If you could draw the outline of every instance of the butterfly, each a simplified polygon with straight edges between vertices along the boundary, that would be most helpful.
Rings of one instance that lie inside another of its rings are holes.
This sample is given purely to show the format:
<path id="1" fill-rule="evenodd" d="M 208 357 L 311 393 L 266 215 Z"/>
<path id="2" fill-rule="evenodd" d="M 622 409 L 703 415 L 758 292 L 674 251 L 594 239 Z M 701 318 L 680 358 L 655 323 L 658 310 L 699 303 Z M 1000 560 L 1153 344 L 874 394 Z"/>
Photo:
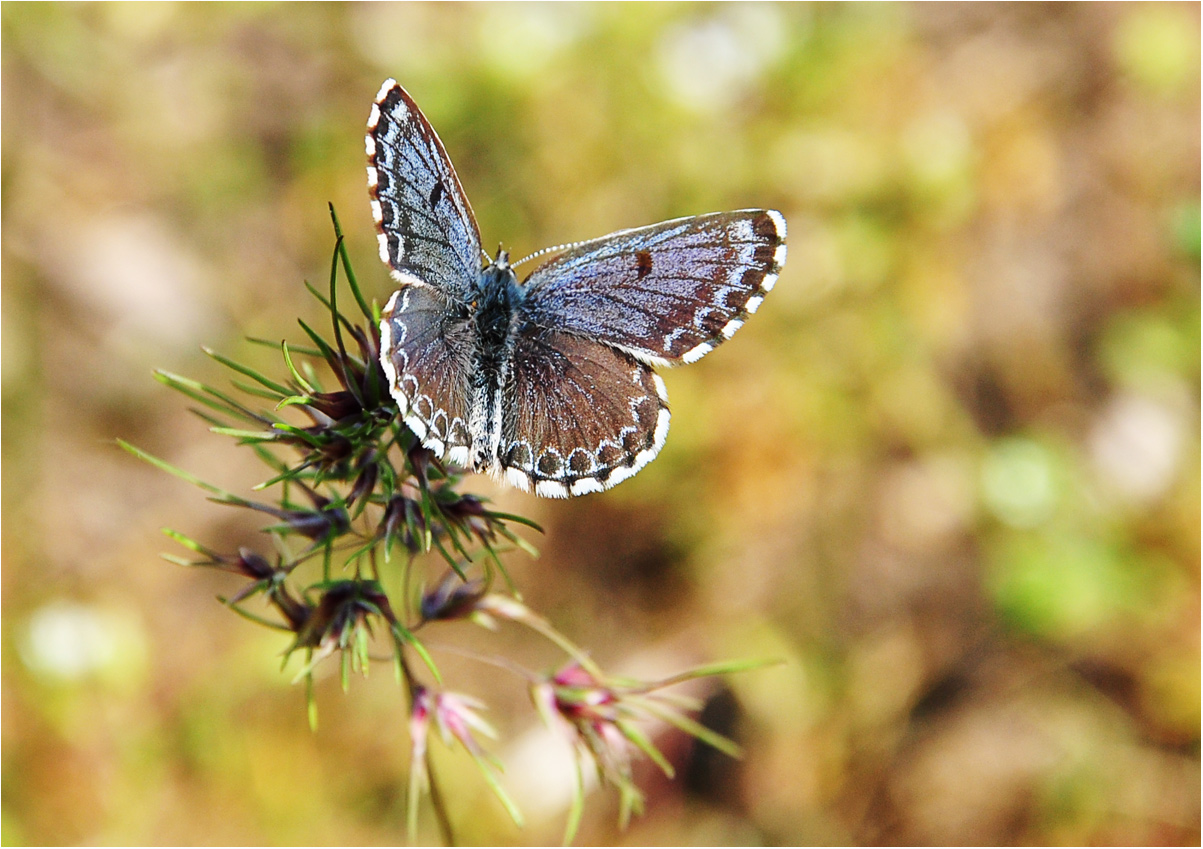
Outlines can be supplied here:
<path id="1" fill-rule="evenodd" d="M 760 305 L 778 278 L 786 257 L 786 221 L 777 210 L 741 210 L 676 219 L 542 251 L 547 258 L 520 282 L 504 250 L 491 260 L 483 250 L 476 219 L 443 144 L 410 95 L 391 78 L 383 83 L 369 116 L 366 139 L 368 185 L 381 257 L 400 286 L 382 311 L 379 359 L 404 422 L 433 453 L 453 464 L 488 473 L 541 496 L 562 498 L 604 490 L 634 475 L 656 456 L 665 442 L 670 418 L 664 382 L 650 367 L 694 362 L 731 337 Z"/>

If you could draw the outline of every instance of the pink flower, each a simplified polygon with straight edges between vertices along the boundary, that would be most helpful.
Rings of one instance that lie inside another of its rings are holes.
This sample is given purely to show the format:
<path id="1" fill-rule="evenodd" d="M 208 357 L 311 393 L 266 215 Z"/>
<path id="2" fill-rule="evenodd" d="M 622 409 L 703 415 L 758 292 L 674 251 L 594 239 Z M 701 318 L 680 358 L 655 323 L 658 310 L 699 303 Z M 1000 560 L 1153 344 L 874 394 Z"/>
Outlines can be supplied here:
<path id="1" fill-rule="evenodd" d="M 602 780 L 628 790 L 633 789 L 632 770 L 632 735 L 634 731 L 627 721 L 635 713 L 622 702 L 622 693 L 576 662 L 572 662 L 554 673 L 549 679 L 535 684 L 530 691 L 536 708 L 545 720 L 565 734 L 580 755 L 588 754 L 596 766 Z"/>
<path id="2" fill-rule="evenodd" d="M 432 718 L 444 742 L 450 746 L 457 740 L 476 762 L 483 776 L 496 796 L 506 808 L 514 822 L 521 825 L 523 821 L 522 815 L 500 785 L 497 775 L 501 765 L 477 743 L 476 733 L 495 739 L 498 733 L 478 713 L 485 708 L 484 703 L 470 696 L 445 692 L 435 693 L 425 687 L 415 686 L 413 698 L 413 706 L 410 717 L 410 731 L 412 742 L 412 757 L 408 798 L 408 823 L 411 843 L 415 841 L 418 799 L 421 793 L 430 788 L 426 762 L 428 737 Z"/>
<path id="3" fill-rule="evenodd" d="M 477 712 L 485 707 L 484 703 L 477 699 L 465 695 L 442 692 L 435 697 L 435 719 L 444 742 L 450 744 L 452 739 L 457 740 L 471 753 L 478 756 L 485 754 L 473 735 L 474 731 L 492 739 L 497 739 L 497 733 L 489 723 L 479 716 Z"/>

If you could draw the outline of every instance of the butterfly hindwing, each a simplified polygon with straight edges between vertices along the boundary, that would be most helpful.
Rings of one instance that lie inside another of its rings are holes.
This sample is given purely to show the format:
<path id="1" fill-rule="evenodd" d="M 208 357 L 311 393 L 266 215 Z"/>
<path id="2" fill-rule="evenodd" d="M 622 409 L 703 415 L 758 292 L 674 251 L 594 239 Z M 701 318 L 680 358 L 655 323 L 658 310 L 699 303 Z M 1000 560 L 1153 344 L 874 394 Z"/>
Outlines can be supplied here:
<path id="1" fill-rule="evenodd" d="M 668 430 L 669 414 L 663 381 L 647 366 L 624 352 L 570 333 L 529 327 L 517 337 L 505 392 L 506 411 L 498 453 L 501 469 L 512 484 L 544 496 L 565 497 L 603 490 L 633 475 L 661 450 Z"/>
<path id="2" fill-rule="evenodd" d="M 645 362 L 660 364 L 695 361 L 734 334 L 772 288 L 785 261 L 786 224 L 781 213 L 771 210 L 749 210 L 696 216 L 625 231 L 567 247 L 539 267 L 527 278 L 527 308 L 531 321 L 595 339 L 628 352 Z"/>
<path id="3" fill-rule="evenodd" d="M 462 297 L 480 274 L 481 256 L 479 231 L 473 213 L 453 167 L 438 136 L 410 96 L 392 79 L 383 83 L 369 118 L 366 140 L 368 185 L 379 236 L 381 258 L 400 282 L 432 286 L 454 297 Z"/>
<path id="4" fill-rule="evenodd" d="M 475 330 L 468 315 L 449 304 L 436 292 L 427 287 L 404 286 L 392 296 L 381 315 L 381 361 L 404 422 L 434 454 L 461 465 L 466 463 L 471 443 L 468 427 L 470 418 L 472 358 L 475 342 Z"/>

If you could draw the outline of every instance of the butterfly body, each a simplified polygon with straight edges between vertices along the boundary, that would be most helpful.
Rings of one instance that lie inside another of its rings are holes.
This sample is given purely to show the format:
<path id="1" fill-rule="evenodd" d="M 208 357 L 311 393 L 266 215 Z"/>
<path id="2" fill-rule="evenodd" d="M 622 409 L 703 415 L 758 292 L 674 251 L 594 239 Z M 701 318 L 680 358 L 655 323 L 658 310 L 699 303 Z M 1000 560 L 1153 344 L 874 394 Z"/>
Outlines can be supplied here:
<path id="1" fill-rule="evenodd" d="M 669 415 L 665 386 L 650 366 L 694 362 L 734 334 L 773 286 L 785 259 L 785 220 L 776 210 L 747 210 L 678 219 L 549 250 L 550 257 L 520 283 L 504 252 L 484 264 L 476 221 L 441 142 L 408 94 L 390 79 L 381 89 L 367 126 L 368 180 L 382 257 L 400 286 L 381 314 L 381 362 L 403 419 L 427 447 L 450 462 L 488 473 L 543 496 L 564 497 L 603 490 L 633 475 L 659 452 L 668 431 Z"/>
<path id="2" fill-rule="evenodd" d="M 482 270 L 469 309 L 475 323 L 476 348 L 474 352 L 473 381 L 474 401 L 470 416 L 469 431 L 473 439 L 470 450 L 471 464 L 474 471 L 497 473 L 495 467 L 501 436 L 503 398 L 518 333 L 524 321 L 521 311 L 524 292 L 503 253 L 499 253 L 498 260 Z"/>

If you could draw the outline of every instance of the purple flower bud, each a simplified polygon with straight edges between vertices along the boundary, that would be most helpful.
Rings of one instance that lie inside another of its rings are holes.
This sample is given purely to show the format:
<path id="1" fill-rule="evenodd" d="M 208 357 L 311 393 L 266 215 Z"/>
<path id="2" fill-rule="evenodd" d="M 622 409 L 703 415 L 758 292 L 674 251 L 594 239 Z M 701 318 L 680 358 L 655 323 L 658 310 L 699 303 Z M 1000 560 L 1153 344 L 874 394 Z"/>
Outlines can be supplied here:
<path id="1" fill-rule="evenodd" d="M 376 461 L 377 456 L 375 450 L 368 450 L 357 464 L 358 474 L 347 499 L 347 504 L 353 504 L 357 501 L 370 495 L 374 490 L 378 477 L 379 467 Z"/>
<path id="2" fill-rule="evenodd" d="M 327 393 L 319 393 L 309 396 L 308 405 L 336 422 L 346 419 L 362 412 L 362 406 L 356 397 L 349 391 L 339 391 Z"/>
<path id="3" fill-rule="evenodd" d="M 425 593 L 421 600 L 421 613 L 424 621 L 447 620 L 461 618 L 469 615 L 476 610 L 477 604 L 487 591 L 487 584 L 481 578 L 465 582 L 456 572 L 449 570 L 435 587 Z"/>

